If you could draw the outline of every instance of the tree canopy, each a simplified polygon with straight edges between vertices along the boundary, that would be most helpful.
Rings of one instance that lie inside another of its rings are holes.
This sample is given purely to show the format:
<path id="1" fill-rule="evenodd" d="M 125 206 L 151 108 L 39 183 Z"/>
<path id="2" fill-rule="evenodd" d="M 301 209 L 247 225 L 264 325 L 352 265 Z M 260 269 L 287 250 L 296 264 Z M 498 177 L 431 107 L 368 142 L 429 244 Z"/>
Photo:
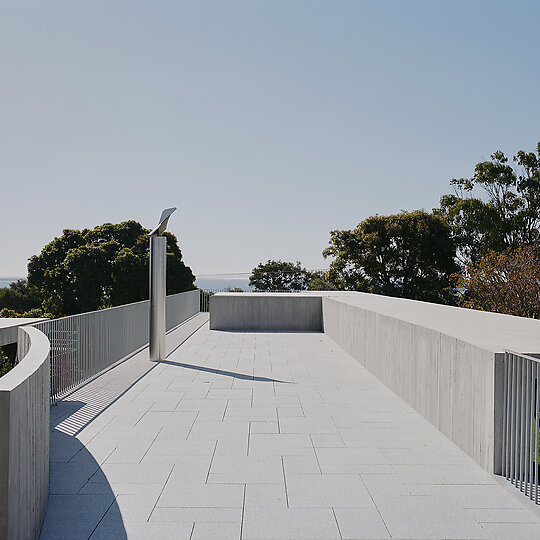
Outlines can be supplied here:
<path id="1" fill-rule="evenodd" d="M 454 261 L 455 247 L 451 235 L 451 229 L 441 217 L 420 210 L 385 216 L 372 216 L 363 221 L 354 230 L 339 230 L 331 231 L 330 246 L 323 251 L 323 257 L 334 257 L 326 278 L 340 290 L 354 290 L 435 302 L 453 302 L 452 276 L 458 269 Z"/>
<path id="2" fill-rule="evenodd" d="M 39 290 L 43 299 L 42 306 L 45 311 L 55 316 L 74 314 L 148 299 L 148 266 L 149 262 L 148 231 L 135 221 L 127 221 L 117 224 L 106 223 L 91 229 L 77 230 L 65 229 L 62 235 L 45 246 L 39 255 L 32 256 L 28 265 L 28 285 Z M 185 266 L 176 237 L 170 233 L 165 233 L 167 240 L 167 295 L 194 289 L 194 276 L 189 267 Z"/>
<path id="3" fill-rule="evenodd" d="M 513 158 L 514 165 L 510 164 L 508 159 L 502 151 L 495 152 L 488 161 L 478 163 L 471 178 L 452 179 L 451 183 L 455 189 L 455 193 L 443 196 L 440 201 L 440 208 L 435 211 L 446 218 L 452 229 L 452 233 L 456 243 L 458 260 L 463 267 L 478 260 L 491 252 L 502 252 L 509 247 L 513 249 L 538 243 L 540 236 L 540 141 L 536 153 L 520 150 Z"/>
<path id="4" fill-rule="evenodd" d="M 458 284 L 462 292 L 461 306 L 465 307 L 526 317 L 540 318 L 540 251 L 537 247 L 527 246 L 513 250 L 509 248 L 502 253 L 491 252 L 467 267 L 467 272 L 461 275 Z"/>
<path id="5" fill-rule="evenodd" d="M 253 269 L 249 281 L 249 285 L 257 291 L 295 291 L 307 289 L 309 284 L 313 278 L 313 274 L 301 266 L 300 261 L 295 263 L 278 260 L 269 260 L 265 263 L 261 263 Z"/>
<path id="6" fill-rule="evenodd" d="M 8 287 L 0 288 L 0 317 L 6 317 L 10 313 L 25 313 L 40 309 L 42 302 L 42 298 L 38 289 L 29 285 L 26 280 L 21 279 L 11 283 Z"/>

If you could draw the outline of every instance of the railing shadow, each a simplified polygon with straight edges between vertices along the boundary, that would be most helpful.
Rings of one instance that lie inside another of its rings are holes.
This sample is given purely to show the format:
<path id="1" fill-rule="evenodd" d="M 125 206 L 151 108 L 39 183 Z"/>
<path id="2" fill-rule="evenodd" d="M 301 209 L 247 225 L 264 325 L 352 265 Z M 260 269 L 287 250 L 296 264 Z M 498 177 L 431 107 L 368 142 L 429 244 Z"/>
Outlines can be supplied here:
<path id="1" fill-rule="evenodd" d="M 66 415 L 55 412 L 51 421 L 50 444 L 50 479 L 48 504 L 40 536 L 40 540 L 74 540 L 105 536 L 121 540 L 128 539 L 120 510 L 116 502 L 116 496 L 101 469 L 98 459 L 105 459 L 95 456 L 74 436 L 66 432 L 64 425 Z M 71 414 L 75 414 L 87 404 L 83 402 L 76 401 L 65 404 Z"/>
<path id="2" fill-rule="evenodd" d="M 198 371 L 231 377 L 243 380 L 250 380 L 258 382 L 270 382 L 286 384 L 291 384 L 291 381 L 285 381 L 264 377 L 255 376 L 223 370 L 207 367 L 166 360 L 158 362 L 160 364 L 165 364 L 187 369 L 190 369 Z"/>

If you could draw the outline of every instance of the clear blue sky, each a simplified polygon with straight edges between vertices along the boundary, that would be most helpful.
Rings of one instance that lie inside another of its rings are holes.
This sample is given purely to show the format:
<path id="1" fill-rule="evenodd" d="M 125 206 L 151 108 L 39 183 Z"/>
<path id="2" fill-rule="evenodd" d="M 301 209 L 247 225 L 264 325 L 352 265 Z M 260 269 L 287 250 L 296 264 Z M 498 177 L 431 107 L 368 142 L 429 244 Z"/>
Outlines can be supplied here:
<path id="1" fill-rule="evenodd" d="M 471 176 L 474 164 L 500 148 L 511 156 L 518 148 L 533 149 L 540 138 L 540 2 L 500 1 L 254 1 L 44 1 L 34 2 L 0 0 L 0 219 L 2 234 L 0 276 L 25 276 L 27 259 L 65 228 L 83 228 L 132 218 L 153 227 L 164 207 L 179 206 L 169 228 L 178 236 L 186 263 L 198 274 L 247 271 L 266 258 L 297 259 L 310 268 L 326 267 L 321 255 L 332 229 L 352 228 L 367 216 L 436 206 L 452 177 Z"/>

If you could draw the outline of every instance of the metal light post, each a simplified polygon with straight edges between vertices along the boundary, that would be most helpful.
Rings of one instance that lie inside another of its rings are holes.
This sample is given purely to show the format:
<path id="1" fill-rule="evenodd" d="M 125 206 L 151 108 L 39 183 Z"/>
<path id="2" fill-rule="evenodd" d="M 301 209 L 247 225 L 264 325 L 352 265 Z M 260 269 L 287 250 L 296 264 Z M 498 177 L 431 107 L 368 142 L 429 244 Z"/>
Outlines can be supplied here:
<path id="1" fill-rule="evenodd" d="M 166 356 L 166 241 L 166 237 L 161 236 L 167 227 L 168 220 L 177 207 L 165 209 L 162 213 L 157 227 L 149 233 L 150 251 L 149 280 L 150 314 L 149 352 L 151 361 L 160 361 L 165 360 Z"/>

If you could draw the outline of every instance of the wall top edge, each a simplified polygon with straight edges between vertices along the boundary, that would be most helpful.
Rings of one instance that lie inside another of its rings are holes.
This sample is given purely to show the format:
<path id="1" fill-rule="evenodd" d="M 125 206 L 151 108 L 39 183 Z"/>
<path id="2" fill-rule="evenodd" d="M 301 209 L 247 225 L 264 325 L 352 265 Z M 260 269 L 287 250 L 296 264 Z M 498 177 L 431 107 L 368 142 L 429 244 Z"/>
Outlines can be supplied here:
<path id="1" fill-rule="evenodd" d="M 328 300 L 344 304 L 427 328 L 476 346 L 493 353 L 503 353 L 508 349 L 533 354 L 540 354 L 540 320 L 430 303 L 407 299 L 382 296 L 366 293 L 354 292 L 328 295 Z"/>
<path id="2" fill-rule="evenodd" d="M 6 374 L 0 378 L 0 392 L 10 392 L 23 383 L 36 371 L 41 367 L 44 362 L 48 361 L 50 348 L 50 342 L 46 335 L 36 328 L 31 327 L 22 327 L 21 330 L 27 333 L 30 339 L 30 347 L 23 359 Z"/>

